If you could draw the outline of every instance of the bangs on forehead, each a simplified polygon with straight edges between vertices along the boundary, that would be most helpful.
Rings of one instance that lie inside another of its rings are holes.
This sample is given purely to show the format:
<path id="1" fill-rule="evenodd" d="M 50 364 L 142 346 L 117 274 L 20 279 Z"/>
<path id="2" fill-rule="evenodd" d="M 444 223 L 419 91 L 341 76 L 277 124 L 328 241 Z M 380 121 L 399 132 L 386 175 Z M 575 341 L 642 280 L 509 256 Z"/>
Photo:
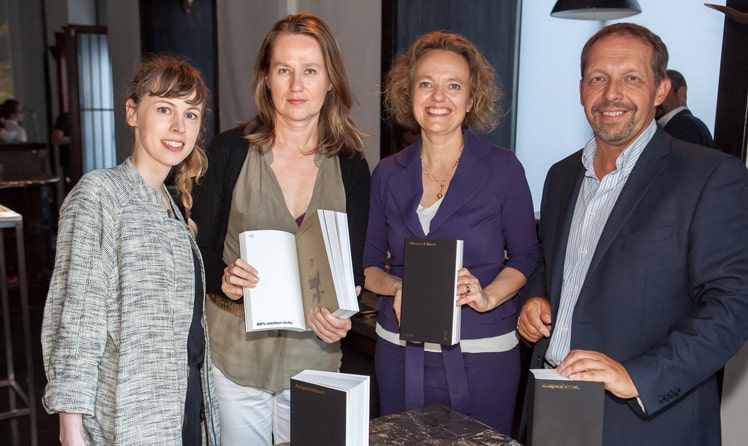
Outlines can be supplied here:
<path id="1" fill-rule="evenodd" d="M 190 96 L 194 93 L 194 97 L 186 102 L 191 105 L 199 105 L 204 103 L 206 99 L 204 91 L 198 87 L 200 81 L 196 78 L 183 70 L 166 70 L 162 75 L 155 79 L 154 84 L 147 90 L 151 95 L 155 96 L 173 98 L 186 98 Z"/>

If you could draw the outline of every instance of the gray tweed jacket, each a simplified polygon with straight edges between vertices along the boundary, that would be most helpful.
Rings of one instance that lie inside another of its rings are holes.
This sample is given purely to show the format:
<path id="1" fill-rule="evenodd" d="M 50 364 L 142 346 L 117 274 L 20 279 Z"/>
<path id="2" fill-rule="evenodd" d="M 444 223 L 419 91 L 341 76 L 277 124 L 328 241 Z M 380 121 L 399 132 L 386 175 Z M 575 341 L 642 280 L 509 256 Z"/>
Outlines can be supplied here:
<path id="1" fill-rule="evenodd" d="M 82 413 L 87 445 L 180 445 L 187 383 L 187 337 L 193 311 L 195 287 L 193 254 L 199 251 L 182 218 L 169 218 L 156 191 L 146 184 L 129 160 L 116 167 L 88 173 L 71 192 L 62 206 L 57 243 L 56 261 L 45 308 L 42 330 L 43 360 L 48 381 L 42 401 L 48 412 Z M 208 445 L 219 444 L 217 405 L 210 372 L 212 366 L 208 351 L 202 371 Z M 208 326 L 203 315 L 203 328 Z"/>

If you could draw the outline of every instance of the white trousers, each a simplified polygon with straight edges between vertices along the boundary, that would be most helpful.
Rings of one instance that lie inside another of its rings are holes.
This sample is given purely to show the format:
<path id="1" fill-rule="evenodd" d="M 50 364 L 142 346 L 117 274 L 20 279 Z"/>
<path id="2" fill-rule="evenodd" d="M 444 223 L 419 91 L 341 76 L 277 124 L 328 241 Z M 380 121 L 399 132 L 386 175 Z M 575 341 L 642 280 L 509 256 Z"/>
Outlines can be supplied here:
<path id="1" fill-rule="evenodd" d="M 217 367 L 212 367 L 219 408 L 221 436 L 221 446 L 262 446 L 290 442 L 290 390 L 286 389 L 276 393 L 263 389 L 241 386 L 226 378 Z"/>

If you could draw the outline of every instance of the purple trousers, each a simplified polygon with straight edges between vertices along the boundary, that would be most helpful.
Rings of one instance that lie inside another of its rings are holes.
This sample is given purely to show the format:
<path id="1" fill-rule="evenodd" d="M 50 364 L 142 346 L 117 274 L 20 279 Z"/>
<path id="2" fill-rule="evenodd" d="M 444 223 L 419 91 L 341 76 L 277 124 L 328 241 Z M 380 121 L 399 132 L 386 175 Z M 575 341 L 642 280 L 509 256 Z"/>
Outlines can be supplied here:
<path id="1" fill-rule="evenodd" d="M 510 350 L 499 353 L 462 353 L 467 381 L 467 408 L 460 408 L 465 414 L 477 419 L 504 434 L 510 435 L 520 374 L 519 346 Z M 405 348 L 378 338 L 375 355 L 375 365 L 380 395 L 380 414 L 385 415 L 406 410 L 406 385 Z M 450 406 L 450 395 L 442 353 L 432 352 L 424 352 L 423 394 L 424 404 L 439 403 Z M 410 387 L 419 383 L 409 382 Z"/>

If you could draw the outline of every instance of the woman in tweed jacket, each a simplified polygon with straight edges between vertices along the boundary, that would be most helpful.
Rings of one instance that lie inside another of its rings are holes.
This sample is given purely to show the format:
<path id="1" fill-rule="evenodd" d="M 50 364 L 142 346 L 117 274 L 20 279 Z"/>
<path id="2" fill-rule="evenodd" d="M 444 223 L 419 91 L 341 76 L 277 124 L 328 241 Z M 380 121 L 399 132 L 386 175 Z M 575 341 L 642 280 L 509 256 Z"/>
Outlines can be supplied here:
<path id="1" fill-rule="evenodd" d="M 132 79 L 125 105 L 128 125 L 133 128 L 134 142 L 131 157 L 115 168 L 98 170 L 85 175 L 64 202 L 60 218 L 56 262 L 45 309 L 41 338 L 47 382 L 43 402 L 48 412 L 60 414 L 60 440 L 63 445 L 183 445 L 218 444 L 218 429 L 203 312 L 204 280 L 202 261 L 194 238 L 195 224 L 189 219 L 192 185 L 206 167 L 205 153 L 196 145 L 210 93 L 198 71 L 182 60 L 161 56 L 144 63 Z M 176 166 L 176 183 L 187 218 L 187 225 L 163 183 L 172 168 Z"/>

